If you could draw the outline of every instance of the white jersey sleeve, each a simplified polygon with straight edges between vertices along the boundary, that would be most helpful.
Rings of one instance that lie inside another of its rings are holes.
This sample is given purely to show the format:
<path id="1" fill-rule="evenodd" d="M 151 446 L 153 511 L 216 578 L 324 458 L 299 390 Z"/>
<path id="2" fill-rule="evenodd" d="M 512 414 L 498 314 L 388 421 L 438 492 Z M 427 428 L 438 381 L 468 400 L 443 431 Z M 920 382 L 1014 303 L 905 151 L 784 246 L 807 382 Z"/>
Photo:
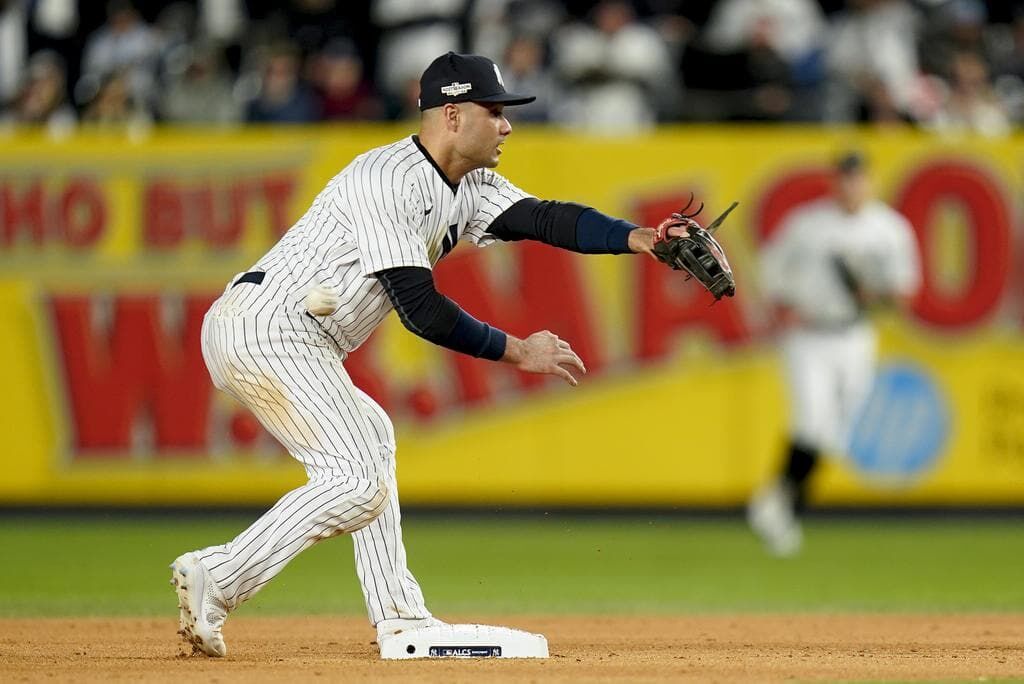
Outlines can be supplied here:
<path id="1" fill-rule="evenodd" d="M 373 186 L 383 184 L 385 179 L 376 177 L 371 173 L 354 175 L 342 188 L 347 200 L 347 205 L 354 214 L 351 223 L 362 274 L 368 276 L 383 270 L 399 267 L 415 267 L 432 268 L 423 237 L 416 229 L 412 217 L 411 200 L 404 195 L 400 186 L 391 191 L 381 192 Z"/>
<path id="2" fill-rule="evenodd" d="M 763 294 L 769 300 L 780 305 L 792 305 L 796 293 L 792 285 L 792 274 L 802 266 L 799 262 L 801 256 L 800 251 L 802 227 L 806 222 L 806 213 L 796 209 L 790 214 L 762 250 L 760 258 L 760 282 Z"/>
<path id="3" fill-rule="evenodd" d="M 903 296 L 912 296 L 920 288 L 921 278 L 920 259 L 915 235 L 912 227 L 905 217 L 892 210 L 892 229 L 889 234 L 890 244 L 886 257 L 885 270 L 886 283 L 889 287 L 891 292 Z"/>
<path id="4" fill-rule="evenodd" d="M 478 247 L 486 247 L 499 239 L 487 232 L 493 221 L 501 214 L 520 200 L 533 196 L 517 187 L 501 175 L 489 169 L 482 169 L 472 174 L 473 187 L 476 191 L 475 209 L 462 235 Z"/>
<path id="5" fill-rule="evenodd" d="M 862 237 L 848 243 L 844 251 L 849 265 L 864 288 L 869 292 L 880 295 L 912 296 L 918 289 L 921 277 L 918 251 L 912 227 L 904 216 L 878 201 L 865 211 L 861 229 Z"/>

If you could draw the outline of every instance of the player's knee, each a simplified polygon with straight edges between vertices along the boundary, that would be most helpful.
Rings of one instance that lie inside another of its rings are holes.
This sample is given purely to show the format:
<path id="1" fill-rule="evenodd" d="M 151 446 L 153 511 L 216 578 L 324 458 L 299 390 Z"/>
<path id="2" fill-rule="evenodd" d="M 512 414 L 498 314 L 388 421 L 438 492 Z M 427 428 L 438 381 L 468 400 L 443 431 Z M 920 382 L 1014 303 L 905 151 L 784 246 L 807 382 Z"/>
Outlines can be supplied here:
<path id="1" fill-rule="evenodd" d="M 388 484 L 382 479 L 376 482 L 356 504 L 358 511 L 350 526 L 348 531 L 356 531 L 372 523 L 386 508 L 390 492 Z"/>
<path id="2" fill-rule="evenodd" d="M 381 480 L 368 485 L 357 494 L 340 499 L 319 513 L 316 528 L 316 537 L 321 540 L 347 533 L 354 532 L 368 525 L 381 514 L 386 507 L 390 490 L 385 481 Z"/>
<path id="3" fill-rule="evenodd" d="M 793 425 L 790 434 L 791 441 L 811 449 L 822 451 L 827 448 L 828 438 L 827 431 L 818 423 L 811 421 L 803 421 Z"/>

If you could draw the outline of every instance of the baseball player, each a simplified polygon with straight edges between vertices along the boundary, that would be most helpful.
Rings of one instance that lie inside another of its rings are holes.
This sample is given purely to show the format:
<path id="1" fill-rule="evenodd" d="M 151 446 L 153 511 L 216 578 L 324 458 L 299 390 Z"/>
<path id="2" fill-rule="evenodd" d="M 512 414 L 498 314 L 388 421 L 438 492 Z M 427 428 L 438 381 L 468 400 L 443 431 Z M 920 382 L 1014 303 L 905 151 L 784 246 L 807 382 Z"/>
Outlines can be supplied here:
<path id="1" fill-rule="evenodd" d="M 803 504 L 811 474 L 823 453 L 842 455 L 848 444 L 853 421 L 871 389 L 876 357 L 876 335 L 865 313 L 874 305 L 904 301 L 915 293 L 920 281 L 918 251 L 912 228 L 904 217 L 873 197 L 865 160 L 859 153 L 846 153 L 835 165 L 834 195 L 794 210 L 763 250 L 761 262 L 764 293 L 775 308 L 782 333 L 780 343 L 791 400 L 791 430 L 788 451 L 779 475 L 757 492 L 748 504 L 748 522 L 773 554 L 787 556 L 799 552 L 803 533 L 796 516 Z"/>
<path id="2" fill-rule="evenodd" d="M 506 92 L 499 69 L 487 57 L 448 53 L 433 61 L 420 78 L 420 133 L 362 154 L 332 179 L 294 226 L 249 271 L 235 276 L 204 318 L 201 348 L 214 384 L 247 407 L 305 468 L 309 482 L 283 496 L 273 507 L 230 542 L 182 554 L 171 565 L 180 607 L 180 633 L 207 656 L 225 656 L 224 618 L 273 579 L 293 557 L 320 540 L 347 533 L 353 537 L 357 571 L 369 616 L 380 639 L 398 632 L 443 627 L 427 608 L 420 586 L 408 568 L 402 537 L 395 469 L 395 437 L 389 416 L 368 396 L 352 384 L 343 362 L 394 309 L 408 330 L 440 346 L 535 373 L 555 375 L 574 387 L 586 369 L 568 342 L 545 330 L 520 339 L 473 317 L 436 290 L 431 268 L 461 240 L 483 247 L 498 241 L 534 240 L 581 253 L 652 253 L 657 233 L 578 204 L 537 200 L 494 171 L 511 128 L 502 108 L 530 102 L 535 98 Z M 667 234 L 686 237 L 685 227 L 675 226 Z"/>

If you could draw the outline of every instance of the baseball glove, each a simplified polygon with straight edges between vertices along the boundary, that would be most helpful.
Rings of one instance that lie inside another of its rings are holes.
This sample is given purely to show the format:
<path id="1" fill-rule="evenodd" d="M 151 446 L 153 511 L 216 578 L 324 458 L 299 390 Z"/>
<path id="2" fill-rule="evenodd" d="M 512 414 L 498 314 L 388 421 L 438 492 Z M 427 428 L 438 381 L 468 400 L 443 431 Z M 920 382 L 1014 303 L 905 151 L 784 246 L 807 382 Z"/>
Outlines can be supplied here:
<path id="1" fill-rule="evenodd" d="M 693 200 L 692 195 L 690 201 L 680 212 L 674 213 L 660 223 L 655 230 L 653 253 L 661 261 L 675 270 L 685 270 L 688 274 L 687 278 L 695 278 L 718 300 L 722 297 L 735 295 L 735 283 L 731 268 L 724 251 L 713 235 L 728 215 L 739 204 L 735 201 L 705 229 L 693 219 L 703 210 L 703 202 L 695 212 L 687 214 Z M 688 237 L 668 236 L 668 230 L 673 227 L 682 227 L 688 232 Z"/>

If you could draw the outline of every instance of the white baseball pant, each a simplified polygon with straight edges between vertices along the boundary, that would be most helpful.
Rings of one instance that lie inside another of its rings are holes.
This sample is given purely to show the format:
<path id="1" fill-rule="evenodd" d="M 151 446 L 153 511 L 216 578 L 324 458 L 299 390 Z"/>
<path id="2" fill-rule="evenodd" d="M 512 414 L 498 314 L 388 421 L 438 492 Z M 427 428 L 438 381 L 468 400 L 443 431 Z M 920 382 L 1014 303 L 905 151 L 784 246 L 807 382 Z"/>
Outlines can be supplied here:
<path id="1" fill-rule="evenodd" d="M 205 317 L 202 332 L 202 352 L 215 386 L 247 407 L 305 468 L 309 482 L 289 492 L 233 541 L 198 551 L 198 555 L 225 596 L 229 609 L 234 609 L 277 575 L 292 558 L 318 541 L 349 532 L 353 537 L 356 565 L 371 623 L 386 619 L 430 617 L 420 587 L 408 568 L 402 537 L 395 467 L 395 438 L 391 422 L 379 405 L 353 385 L 342 364 L 343 354 L 312 318 L 289 311 L 245 312 L 217 303 Z"/>
<path id="2" fill-rule="evenodd" d="M 786 333 L 781 344 L 785 364 L 786 378 L 791 397 L 791 436 L 800 443 L 836 455 L 845 455 L 855 420 L 871 391 L 876 359 L 876 335 L 868 323 L 859 323 L 840 330 L 795 329 Z"/>

